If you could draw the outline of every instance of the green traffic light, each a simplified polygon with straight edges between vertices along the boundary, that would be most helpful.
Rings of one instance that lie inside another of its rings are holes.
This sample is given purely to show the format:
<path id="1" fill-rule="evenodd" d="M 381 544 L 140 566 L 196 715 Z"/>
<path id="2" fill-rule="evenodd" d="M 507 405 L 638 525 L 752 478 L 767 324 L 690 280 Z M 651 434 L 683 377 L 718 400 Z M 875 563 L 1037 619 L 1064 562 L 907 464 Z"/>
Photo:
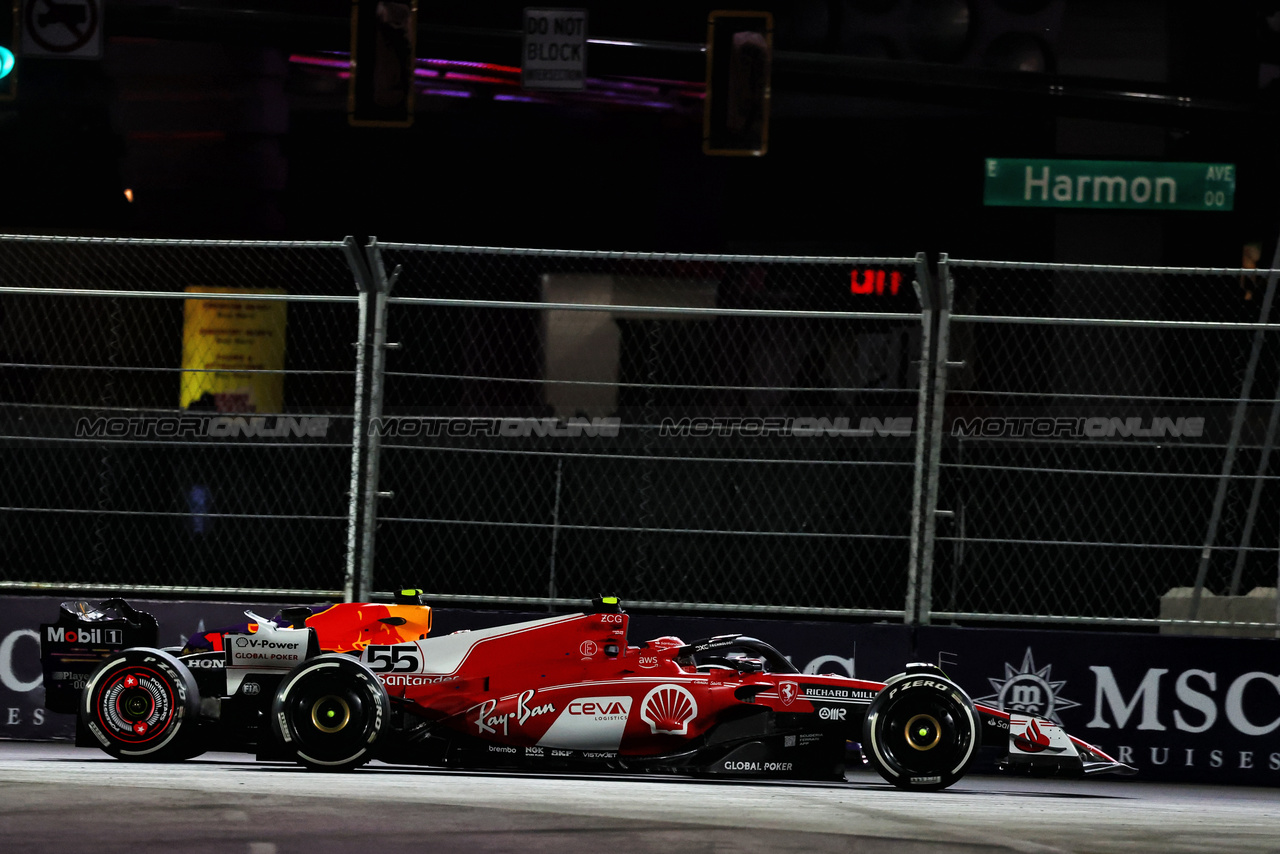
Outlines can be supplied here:
<path id="1" fill-rule="evenodd" d="M 9 75 L 12 71 L 15 65 L 15 58 L 13 53 L 7 48 L 0 46 L 0 79 Z"/>

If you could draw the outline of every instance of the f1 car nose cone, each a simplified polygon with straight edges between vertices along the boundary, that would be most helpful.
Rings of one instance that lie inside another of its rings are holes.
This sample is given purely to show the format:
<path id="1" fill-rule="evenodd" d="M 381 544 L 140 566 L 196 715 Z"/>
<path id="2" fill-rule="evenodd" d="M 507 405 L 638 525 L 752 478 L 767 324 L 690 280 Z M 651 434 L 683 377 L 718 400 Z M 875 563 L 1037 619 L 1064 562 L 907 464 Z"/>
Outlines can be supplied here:
<path id="1" fill-rule="evenodd" d="M 938 721 L 930 715 L 924 714 L 917 714 L 908 721 L 905 728 L 905 736 L 908 744 L 915 750 L 924 751 L 930 750 L 938 744 L 941 739 L 941 727 Z"/>

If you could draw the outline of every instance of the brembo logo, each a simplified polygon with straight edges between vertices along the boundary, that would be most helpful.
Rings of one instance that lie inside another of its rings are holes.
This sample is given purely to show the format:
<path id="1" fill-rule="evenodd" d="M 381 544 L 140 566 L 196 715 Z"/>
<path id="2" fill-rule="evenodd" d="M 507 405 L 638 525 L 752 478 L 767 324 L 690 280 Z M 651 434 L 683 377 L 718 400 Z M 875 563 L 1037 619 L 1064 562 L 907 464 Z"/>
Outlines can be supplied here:
<path id="1" fill-rule="evenodd" d="M 105 629 L 97 628 L 89 629 L 69 630 L 64 627 L 49 626 L 46 631 L 46 639 L 50 642 L 56 642 L 91 644 L 120 644 L 123 639 L 121 629 Z"/>

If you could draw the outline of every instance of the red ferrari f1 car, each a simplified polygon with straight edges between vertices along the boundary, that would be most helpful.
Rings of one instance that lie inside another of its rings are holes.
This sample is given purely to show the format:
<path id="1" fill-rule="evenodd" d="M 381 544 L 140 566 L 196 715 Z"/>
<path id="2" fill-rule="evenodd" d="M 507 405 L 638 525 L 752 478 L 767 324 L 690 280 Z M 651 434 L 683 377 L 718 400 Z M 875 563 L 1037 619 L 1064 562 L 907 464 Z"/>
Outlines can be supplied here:
<path id="1" fill-rule="evenodd" d="M 628 640 L 628 616 L 611 597 L 596 601 L 593 611 L 429 638 L 430 609 L 416 601 L 418 591 L 405 591 L 395 605 L 347 604 L 334 613 L 289 609 L 274 621 L 246 612 L 253 623 L 196 641 L 217 648 L 165 650 L 142 644 L 124 646 L 128 628 L 144 634 L 147 616 L 116 599 L 102 605 L 107 611 L 69 603 L 41 638 L 60 638 L 41 647 L 46 669 L 73 676 L 72 634 L 79 643 L 84 675 L 45 702 L 66 711 L 70 691 L 79 717 L 77 742 L 126 760 L 177 760 L 211 749 L 249 750 L 262 759 L 287 759 L 316 770 L 350 770 L 372 760 L 449 767 L 640 771 L 739 777 L 843 779 L 851 743 L 859 745 L 863 759 L 893 785 L 910 790 L 937 790 L 952 785 L 970 769 L 983 746 L 996 751 L 1002 768 L 1034 774 L 1075 776 L 1133 770 L 1046 720 L 977 705 L 935 665 L 913 664 L 884 683 L 837 676 L 800 674 L 775 647 L 753 638 L 730 634 L 689 643 L 667 636 L 632 645 Z"/>

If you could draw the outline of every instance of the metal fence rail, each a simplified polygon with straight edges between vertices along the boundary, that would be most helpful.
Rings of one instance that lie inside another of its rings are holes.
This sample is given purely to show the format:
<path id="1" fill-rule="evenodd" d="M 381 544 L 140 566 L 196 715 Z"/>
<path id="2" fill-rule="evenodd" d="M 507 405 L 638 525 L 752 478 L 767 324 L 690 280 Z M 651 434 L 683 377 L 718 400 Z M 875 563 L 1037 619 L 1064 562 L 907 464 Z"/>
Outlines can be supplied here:
<path id="1" fill-rule="evenodd" d="M 72 586 L 188 591 L 342 589 L 349 500 L 357 296 L 344 243 L 264 243 L 0 237 L 0 583 L 7 587 Z"/>

